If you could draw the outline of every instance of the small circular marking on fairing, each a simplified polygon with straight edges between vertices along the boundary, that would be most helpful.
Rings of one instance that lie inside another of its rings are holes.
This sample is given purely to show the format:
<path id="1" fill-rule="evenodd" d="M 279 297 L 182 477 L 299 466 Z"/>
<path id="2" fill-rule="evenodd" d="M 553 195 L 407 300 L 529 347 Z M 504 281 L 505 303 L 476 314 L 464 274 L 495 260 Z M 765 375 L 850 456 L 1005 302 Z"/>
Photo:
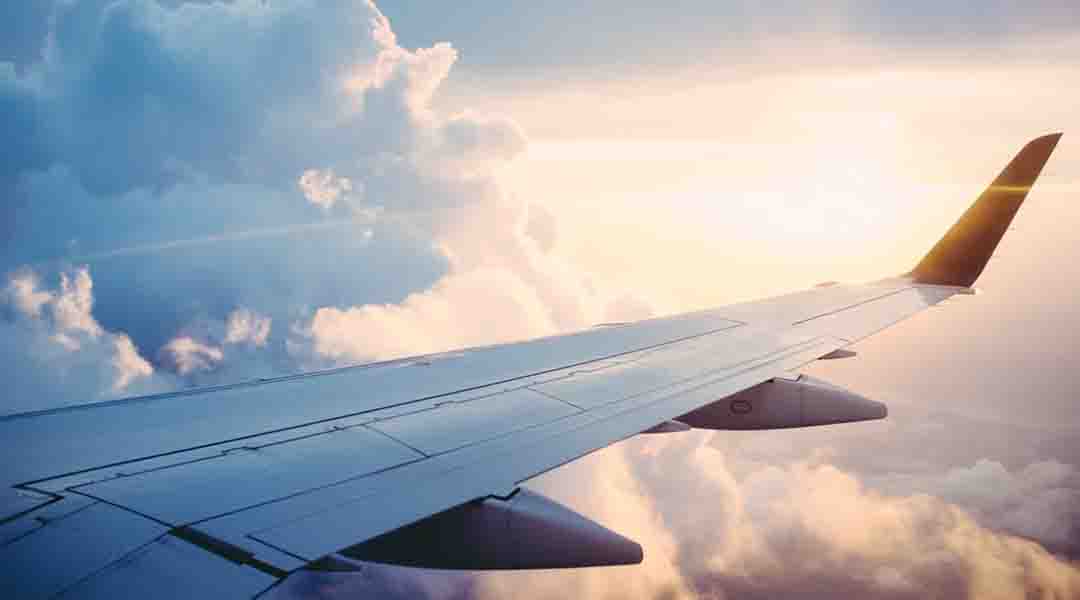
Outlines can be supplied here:
<path id="1" fill-rule="evenodd" d="M 736 399 L 731 401 L 730 406 L 731 412 L 735 414 L 748 414 L 754 409 L 750 401 L 743 399 Z"/>

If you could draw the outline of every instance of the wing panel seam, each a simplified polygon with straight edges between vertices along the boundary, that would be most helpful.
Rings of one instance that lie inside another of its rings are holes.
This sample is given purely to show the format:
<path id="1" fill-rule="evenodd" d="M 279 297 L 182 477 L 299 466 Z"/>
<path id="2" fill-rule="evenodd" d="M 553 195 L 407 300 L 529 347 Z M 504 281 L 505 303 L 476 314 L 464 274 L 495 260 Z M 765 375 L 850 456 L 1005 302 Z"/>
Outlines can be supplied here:
<path id="1" fill-rule="evenodd" d="M 859 302 L 826 312 L 818 314 L 814 316 L 795 321 L 790 324 L 792 327 L 807 323 L 814 320 L 832 315 L 838 314 L 854 308 L 880 300 L 915 288 L 912 286 L 907 286 L 896 290 L 868 299 Z"/>
<path id="2" fill-rule="evenodd" d="M 364 429 L 380 435 L 409 449 L 419 454 L 425 458 L 430 458 L 431 455 L 408 443 L 384 431 L 368 426 L 370 425 L 366 423 L 359 426 Z"/>

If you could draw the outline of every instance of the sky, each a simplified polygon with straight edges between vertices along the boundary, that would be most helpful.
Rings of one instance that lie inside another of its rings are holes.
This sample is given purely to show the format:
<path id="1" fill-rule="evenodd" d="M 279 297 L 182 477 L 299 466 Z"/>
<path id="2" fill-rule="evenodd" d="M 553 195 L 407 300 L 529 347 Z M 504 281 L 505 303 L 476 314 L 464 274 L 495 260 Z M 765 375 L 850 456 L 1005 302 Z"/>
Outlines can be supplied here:
<path id="1" fill-rule="evenodd" d="M 858 357 L 811 366 L 809 372 L 891 405 L 885 422 L 795 431 L 654 436 L 615 445 L 528 484 L 646 546 L 642 566 L 541 573 L 455 574 L 373 566 L 361 576 L 292 577 L 279 597 L 383 596 L 445 598 L 535 597 L 768 598 L 1078 597 L 1080 588 L 1080 430 L 1076 425 L 1078 244 L 1074 231 L 1080 164 L 1075 90 L 1080 89 L 1080 16 L 1067 2 L 875 3 L 624 2 L 464 3 L 329 1 L 60 0 L 0 5 L 0 358 L 10 381 L 3 414 L 543 335 L 772 295 L 829 280 L 861 281 L 900 273 L 912 266 L 1026 140 L 1056 130 L 1066 134 L 972 297 L 956 299 L 857 345 Z"/>

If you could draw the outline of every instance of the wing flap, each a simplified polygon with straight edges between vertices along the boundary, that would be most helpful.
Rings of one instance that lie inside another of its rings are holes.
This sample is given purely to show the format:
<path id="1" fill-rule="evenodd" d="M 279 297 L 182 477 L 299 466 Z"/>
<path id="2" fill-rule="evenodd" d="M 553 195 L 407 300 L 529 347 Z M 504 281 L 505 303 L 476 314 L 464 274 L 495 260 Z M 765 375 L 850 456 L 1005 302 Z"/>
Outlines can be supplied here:
<path id="1" fill-rule="evenodd" d="M 248 567 L 233 563 L 171 535 L 163 535 L 79 582 L 64 592 L 60 597 L 66 599 L 103 600 L 143 599 L 150 598 L 157 600 L 204 598 L 251 598 L 275 584 L 278 578 Z"/>

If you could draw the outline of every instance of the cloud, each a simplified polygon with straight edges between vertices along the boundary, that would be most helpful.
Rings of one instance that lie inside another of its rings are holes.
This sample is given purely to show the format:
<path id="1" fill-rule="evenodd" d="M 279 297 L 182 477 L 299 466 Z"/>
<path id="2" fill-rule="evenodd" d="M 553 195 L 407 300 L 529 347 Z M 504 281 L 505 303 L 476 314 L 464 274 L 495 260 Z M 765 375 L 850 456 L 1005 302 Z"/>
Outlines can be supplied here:
<path id="1" fill-rule="evenodd" d="M 108 327 L 129 332 L 141 352 L 189 374 L 229 361 L 182 338 L 194 322 L 221 321 L 242 306 L 284 323 L 305 321 L 320 308 L 395 302 L 449 274 L 438 233 L 472 204 L 477 215 L 502 201 L 488 171 L 524 148 L 524 135 L 507 120 L 470 114 L 442 117 L 427 105 L 458 56 L 448 43 L 413 51 L 400 47 L 384 16 L 369 2 L 240 2 L 163 5 L 149 0 L 62 3 L 55 6 L 47 52 L 24 73 L 0 62 L 0 103 L 6 107 L 0 125 L 16 145 L 0 159 L 0 184 L 13 200 L 7 208 L 14 223 L 0 269 L 10 271 L 31 263 L 40 273 L 52 273 L 63 260 L 83 258 L 98 284 L 98 318 Z M 288 326 L 258 344 L 275 355 L 273 369 L 296 369 L 283 350 Z M 372 206 L 381 214 L 406 211 L 419 215 L 410 222 L 392 219 L 372 230 Z M 494 229 L 517 226 L 494 217 L 485 223 Z"/>
<path id="2" fill-rule="evenodd" d="M 63 404 L 82 403 L 155 389 L 166 383 L 154 377 L 154 368 L 139 353 L 126 335 L 104 329 L 92 316 L 93 301 L 92 282 L 86 269 L 72 269 L 60 273 L 56 287 L 47 288 L 33 271 L 20 271 L 11 277 L 0 295 L 0 360 L 10 375 L 9 393 L 2 411 L 6 413 L 37 409 Z"/>
<path id="3" fill-rule="evenodd" d="M 38 2 L 17 2 L 0 4 L 0 22 L 18 24 L 0 38 L 0 61 L 10 61 L 18 66 L 32 62 L 38 58 L 44 46 L 48 25 L 48 18 L 53 9 L 53 0 L 42 0 Z"/>
<path id="4" fill-rule="evenodd" d="M 402 303 L 393 305 L 366 305 L 343 310 L 331 307 L 319 308 L 306 331 L 317 354 L 340 360 L 382 359 L 410 354 L 435 352 L 460 347 L 500 342 L 529 336 L 536 337 L 557 331 L 545 307 L 525 283 L 505 269 L 478 269 L 444 277 L 430 289 L 410 295 Z M 481 307 L 481 310 L 464 310 L 466 306 Z"/>
<path id="5" fill-rule="evenodd" d="M 239 357 L 258 360 L 257 352 L 268 344 L 273 319 L 246 308 L 238 308 L 229 314 L 225 321 L 204 320 L 188 325 L 184 332 L 170 340 L 158 353 L 158 359 L 162 366 L 182 376 L 198 375 L 205 372 L 215 372 L 213 380 L 226 380 L 237 375 Z M 197 383 L 207 383 L 208 379 L 200 378 Z M 226 373 L 219 371 L 223 366 L 230 370 Z M 197 380 L 189 378 L 193 383 Z"/>
<path id="6" fill-rule="evenodd" d="M 151 0 L 57 4 L 46 53 L 23 75 L 10 68 L 0 71 L 0 101 L 9 104 L 0 127 L 16 133 L 18 149 L 0 160 L 15 226 L 0 268 L 10 270 L 29 264 L 46 274 L 68 259 L 86 263 L 98 286 L 98 319 L 107 327 L 129 333 L 138 350 L 166 369 L 185 376 L 228 370 L 229 354 L 189 331 L 209 322 L 223 322 L 238 308 L 252 309 L 283 325 L 262 340 L 267 371 L 286 371 L 334 360 L 351 361 L 386 355 L 390 348 L 363 349 L 379 332 L 398 327 L 414 314 L 443 323 L 421 344 L 423 326 L 411 325 L 410 339 L 396 344 L 399 352 L 529 336 L 586 326 L 603 318 L 608 297 L 595 291 L 575 267 L 545 253 L 524 230 L 525 207 L 497 184 L 493 172 L 525 149 L 525 135 L 511 120 L 467 111 L 445 117 L 428 106 L 458 56 L 448 43 L 415 50 L 402 49 L 384 16 L 370 2 L 257 2 L 160 4 Z M 499 327 L 450 328 L 447 315 L 486 309 L 499 316 Z"/>
<path id="7" fill-rule="evenodd" d="M 1075 466 L 1052 460 L 1041 460 L 1012 471 L 998 461 L 984 458 L 969 466 L 952 468 L 944 472 L 920 476 L 895 475 L 879 483 L 885 489 L 902 489 L 927 493 L 964 507 L 980 522 L 996 529 L 1035 540 L 1055 550 L 1077 553 L 1080 547 L 1080 477 Z"/>
<path id="8" fill-rule="evenodd" d="M 353 184 L 348 178 L 335 176 L 332 168 L 321 172 L 317 169 L 308 169 L 302 173 L 297 183 L 309 202 L 325 209 L 330 209 L 341 196 L 346 195 L 353 191 Z"/>
<path id="9" fill-rule="evenodd" d="M 1070 565 L 1053 557 L 1037 544 L 986 529 L 959 508 L 925 495 L 885 496 L 864 487 L 856 478 L 831 466 L 802 463 L 783 469 L 771 468 L 755 473 L 743 481 L 743 503 L 749 512 L 756 543 L 745 550 L 722 556 L 714 565 L 723 568 L 698 576 L 735 596 L 820 597 L 844 589 L 861 596 L 920 598 L 930 596 L 982 598 L 986 597 L 1011 598 L 1042 594 L 1052 597 L 1070 597 L 1080 591 L 1080 574 Z"/>
<path id="10" fill-rule="evenodd" d="M 528 208 L 528 216 L 525 233 L 534 240 L 540 250 L 546 253 L 553 249 L 557 240 L 557 220 L 553 214 L 542 206 L 535 204 L 530 204 Z"/>
<path id="11" fill-rule="evenodd" d="M 51 278 L 71 263 L 83 264 L 84 280 L 94 284 L 93 323 L 126 338 L 131 355 L 145 357 L 163 385 L 200 385 L 396 355 L 530 337 L 583 327 L 618 316 L 648 316 L 652 307 L 622 290 L 598 290 L 578 268 L 550 252 L 558 224 L 549 214 L 539 233 L 540 207 L 531 210 L 500 186 L 494 173 L 526 148 L 525 134 L 508 118 L 468 111 L 443 116 L 429 105 L 458 57 L 446 42 L 414 50 L 401 47 L 387 20 L 371 2 L 291 0 L 282 2 L 162 3 L 151 0 L 56 3 L 44 52 L 24 68 L 0 62 L 1 128 L 12 133 L 13 150 L 0 157 L 0 186 L 12 199 L 8 252 L 0 253 L 0 269 L 11 274 L 26 269 Z"/>
<path id="12" fill-rule="evenodd" d="M 187 375 L 196 371 L 210 371 L 224 359 L 224 354 L 220 348 L 203 344 L 188 336 L 175 337 L 159 353 L 162 362 L 181 375 Z"/>
<path id="13" fill-rule="evenodd" d="M 159 350 L 157 357 L 160 367 L 181 377 L 186 385 L 208 385 L 256 378 L 282 369 L 288 356 L 280 339 L 271 346 L 272 318 L 245 307 L 234 309 L 224 320 L 205 318 L 191 322 Z"/>
<path id="14" fill-rule="evenodd" d="M 241 308 L 234 311 L 230 314 L 226 325 L 225 344 L 247 344 L 254 347 L 260 347 L 265 345 L 271 329 L 271 319 L 256 313 L 250 310 Z"/>

